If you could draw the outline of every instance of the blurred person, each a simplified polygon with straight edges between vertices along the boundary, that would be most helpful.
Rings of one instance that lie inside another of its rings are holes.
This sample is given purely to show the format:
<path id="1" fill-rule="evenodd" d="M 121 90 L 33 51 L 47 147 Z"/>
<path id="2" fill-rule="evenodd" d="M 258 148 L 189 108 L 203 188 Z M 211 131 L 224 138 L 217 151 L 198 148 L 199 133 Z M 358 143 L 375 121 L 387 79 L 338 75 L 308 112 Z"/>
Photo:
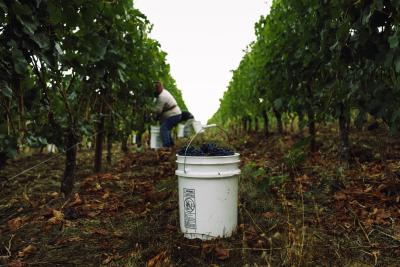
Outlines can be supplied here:
<path id="1" fill-rule="evenodd" d="M 177 102 L 170 92 L 166 89 L 165 89 L 160 81 L 156 81 L 155 84 L 156 102 L 155 113 L 156 117 L 160 122 L 160 134 L 163 145 L 163 147 L 169 148 L 174 146 L 174 142 L 171 136 L 171 129 L 177 125 L 182 120 L 182 114 L 181 110 L 177 104 Z"/>

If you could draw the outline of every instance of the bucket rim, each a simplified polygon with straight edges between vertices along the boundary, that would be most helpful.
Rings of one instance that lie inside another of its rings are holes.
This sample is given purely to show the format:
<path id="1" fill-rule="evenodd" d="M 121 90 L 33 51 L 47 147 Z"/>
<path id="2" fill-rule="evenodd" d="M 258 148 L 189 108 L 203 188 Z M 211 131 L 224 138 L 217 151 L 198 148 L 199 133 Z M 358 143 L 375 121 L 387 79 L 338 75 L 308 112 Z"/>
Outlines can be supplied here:
<path id="1" fill-rule="evenodd" d="M 236 161 L 222 162 L 213 162 L 201 163 L 193 162 L 187 163 L 185 164 L 190 165 L 200 165 L 204 166 L 211 165 L 229 165 L 236 164 L 242 162 L 239 160 L 234 160 Z M 184 164 L 186 163 L 185 162 L 180 161 L 176 160 L 175 162 L 179 164 Z"/>
<path id="2" fill-rule="evenodd" d="M 185 174 L 184 170 L 177 170 L 176 169 L 175 174 L 178 178 L 191 178 L 210 179 L 230 178 L 232 178 L 241 174 L 241 170 L 240 169 L 236 169 L 236 170 L 220 172 L 204 173 L 190 172 L 186 172 Z"/>
<path id="3" fill-rule="evenodd" d="M 220 156 L 194 156 L 182 155 L 176 154 L 177 159 L 179 157 L 183 158 L 187 157 L 185 158 L 198 159 L 210 159 L 223 158 L 236 157 L 240 156 L 240 153 L 236 153 L 235 151 L 234 155 Z"/>

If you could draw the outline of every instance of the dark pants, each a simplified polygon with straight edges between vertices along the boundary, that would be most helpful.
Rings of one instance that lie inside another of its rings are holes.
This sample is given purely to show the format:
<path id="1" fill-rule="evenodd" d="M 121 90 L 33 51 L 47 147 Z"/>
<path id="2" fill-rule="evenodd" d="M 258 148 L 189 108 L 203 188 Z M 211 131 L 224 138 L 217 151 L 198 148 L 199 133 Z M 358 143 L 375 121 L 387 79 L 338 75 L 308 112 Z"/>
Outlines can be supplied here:
<path id="1" fill-rule="evenodd" d="M 167 118 L 164 122 L 163 121 L 160 127 L 160 132 L 161 138 L 163 145 L 163 147 L 170 147 L 174 145 L 173 138 L 172 140 L 171 133 L 171 129 L 177 125 L 181 120 L 181 114 Z"/>

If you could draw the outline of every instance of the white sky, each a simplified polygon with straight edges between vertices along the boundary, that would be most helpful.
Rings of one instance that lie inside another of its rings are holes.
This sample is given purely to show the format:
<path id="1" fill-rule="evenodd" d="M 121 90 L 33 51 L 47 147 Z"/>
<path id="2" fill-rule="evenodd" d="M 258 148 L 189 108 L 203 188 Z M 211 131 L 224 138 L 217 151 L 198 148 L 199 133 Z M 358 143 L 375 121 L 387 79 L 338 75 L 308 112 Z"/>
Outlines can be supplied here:
<path id="1" fill-rule="evenodd" d="M 154 26 L 151 37 L 160 42 L 162 50 L 168 53 L 167 60 L 171 67 L 171 73 L 177 83 L 178 88 L 182 91 L 184 100 L 190 112 L 194 115 L 196 120 L 200 120 L 204 125 L 218 109 L 219 101 L 227 87 L 232 75 L 231 71 L 237 68 L 243 55 L 243 51 L 251 41 L 255 40 L 254 25 L 261 15 L 266 15 L 269 11 L 272 0 L 157 0 L 134 0 L 136 8 L 140 9 L 148 18 Z"/>

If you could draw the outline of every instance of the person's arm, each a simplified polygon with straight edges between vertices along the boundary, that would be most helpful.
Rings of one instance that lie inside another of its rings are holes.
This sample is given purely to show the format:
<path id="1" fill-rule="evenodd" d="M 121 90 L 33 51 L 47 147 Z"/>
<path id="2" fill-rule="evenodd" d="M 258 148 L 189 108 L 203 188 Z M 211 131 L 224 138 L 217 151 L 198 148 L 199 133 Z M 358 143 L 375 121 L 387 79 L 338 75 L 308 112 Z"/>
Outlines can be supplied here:
<path id="1" fill-rule="evenodd" d="M 164 97 L 163 97 L 160 95 L 159 95 L 156 101 L 156 106 L 154 108 L 154 112 L 158 119 L 162 114 L 164 109 L 164 107 L 166 103 Z"/>

